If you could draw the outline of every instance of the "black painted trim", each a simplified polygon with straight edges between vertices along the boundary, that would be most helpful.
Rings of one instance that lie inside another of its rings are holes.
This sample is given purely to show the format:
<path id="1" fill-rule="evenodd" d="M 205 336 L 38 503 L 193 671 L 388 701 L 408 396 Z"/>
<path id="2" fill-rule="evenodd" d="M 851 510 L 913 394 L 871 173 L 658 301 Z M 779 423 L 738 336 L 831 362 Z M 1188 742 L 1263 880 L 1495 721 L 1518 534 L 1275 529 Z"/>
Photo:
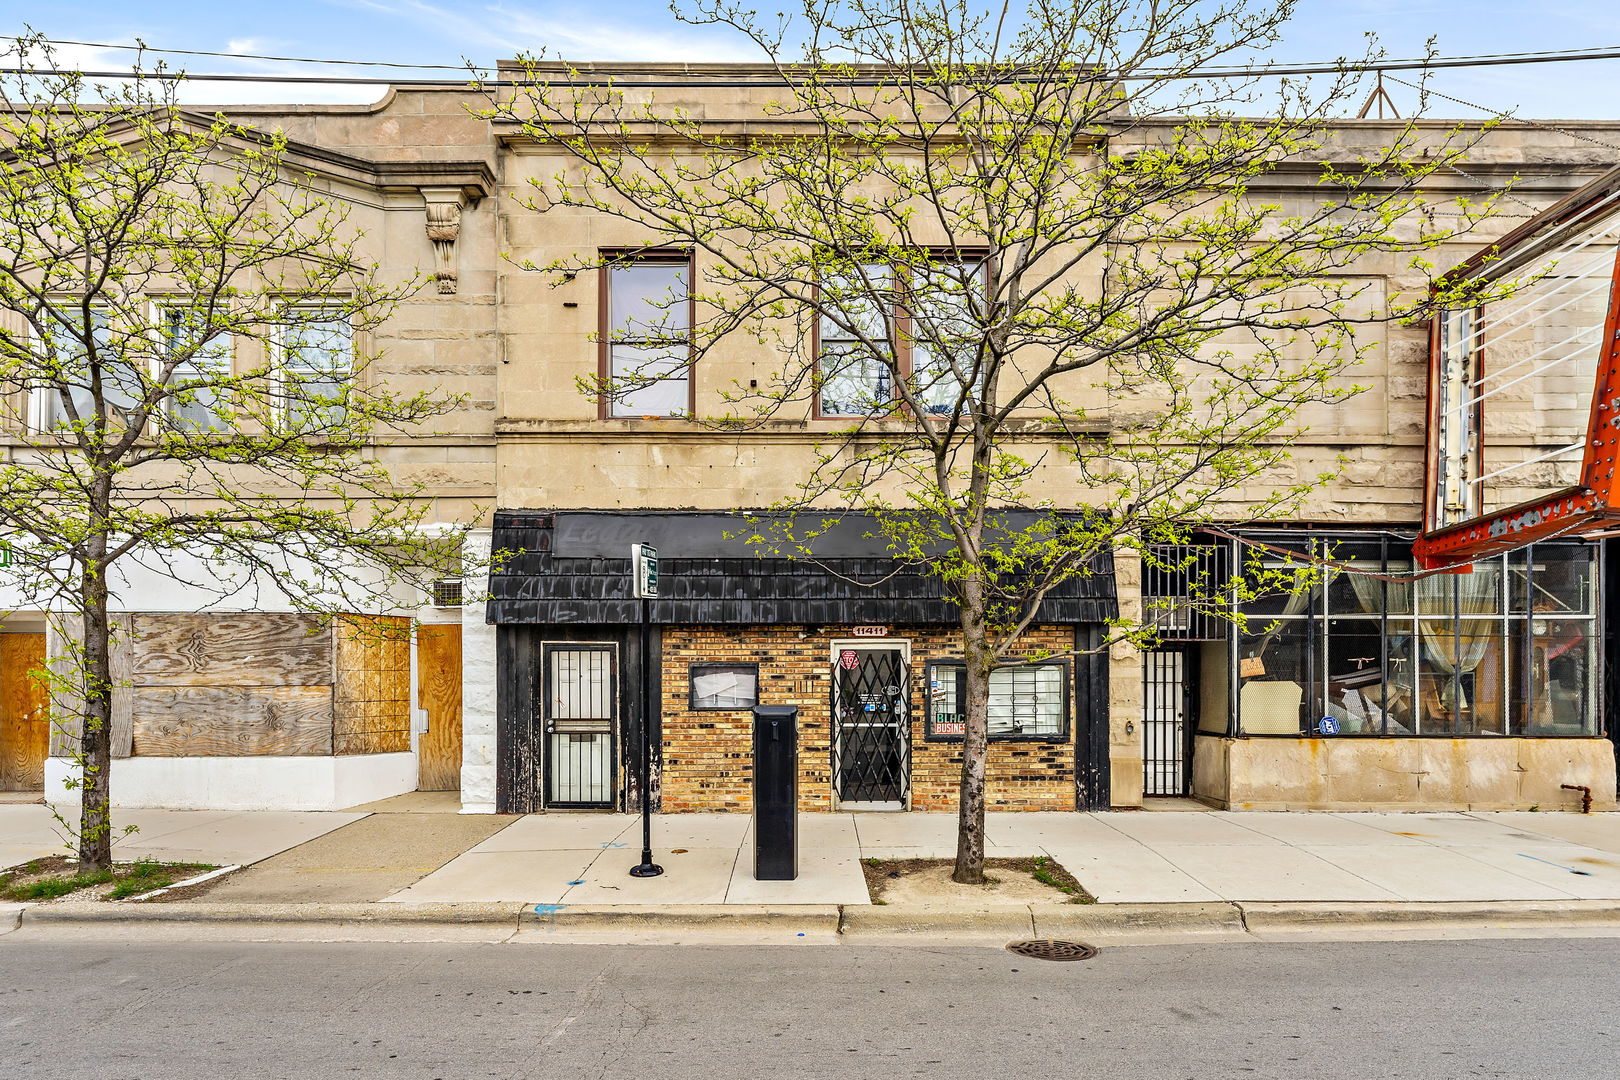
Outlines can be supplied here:
<path id="1" fill-rule="evenodd" d="M 1074 630 L 1075 650 L 1080 654 L 1075 665 L 1077 715 L 1074 727 L 1075 747 L 1076 809 L 1084 811 L 1111 809 L 1111 766 L 1109 732 L 1109 658 L 1103 646 L 1103 628 L 1098 624 L 1076 625 Z"/>

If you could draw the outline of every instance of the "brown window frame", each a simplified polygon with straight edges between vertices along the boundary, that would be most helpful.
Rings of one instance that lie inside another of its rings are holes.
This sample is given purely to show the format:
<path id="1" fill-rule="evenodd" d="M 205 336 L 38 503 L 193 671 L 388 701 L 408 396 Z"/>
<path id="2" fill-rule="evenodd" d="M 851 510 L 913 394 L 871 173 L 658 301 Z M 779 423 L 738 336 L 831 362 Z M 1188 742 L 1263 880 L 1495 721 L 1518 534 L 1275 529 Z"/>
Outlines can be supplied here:
<path id="1" fill-rule="evenodd" d="M 611 377 L 612 354 L 611 323 L 611 273 L 615 266 L 640 262 L 685 266 L 687 275 L 688 351 L 685 379 L 687 386 L 686 415 L 665 414 L 650 417 L 659 420 L 689 419 L 696 413 L 696 398 L 693 331 L 696 316 L 695 301 L 692 294 L 696 266 L 695 250 L 691 248 L 600 248 L 598 252 L 600 263 L 598 273 L 598 371 L 599 385 L 605 386 Z M 636 420 L 649 418 L 646 414 L 614 416 L 612 395 L 605 393 L 598 393 L 598 420 Z"/>
<path id="2" fill-rule="evenodd" d="M 823 410 L 820 386 L 821 374 L 821 316 L 818 311 L 813 317 L 811 331 L 812 370 L 817 384 L 812 404 L 812 418 L 816 420 L 859 420 L 898 414 L 904 410 L 903 399 L 891 389 L 890 403 L 893 407 L 886 412 L 860 413 L 830 413 Z M 883 312 L 896 361 L 895 377 L 908 381 L 913 375 L 912 357 L 913 351 L 910 310 L 903 299 L 897 301 L 892 310 Z M 989 254 L 987 249 L 965 248 L 922 248 L 917 250 L 925 262 L 937 261 L 944 257 L 964 262 L 977 261 L 982 268 Z M 897 294 L 909 293 L 909 282 L 901 276 L 908 266 L 890 263 L 887 268 L 895 282 Z"/>

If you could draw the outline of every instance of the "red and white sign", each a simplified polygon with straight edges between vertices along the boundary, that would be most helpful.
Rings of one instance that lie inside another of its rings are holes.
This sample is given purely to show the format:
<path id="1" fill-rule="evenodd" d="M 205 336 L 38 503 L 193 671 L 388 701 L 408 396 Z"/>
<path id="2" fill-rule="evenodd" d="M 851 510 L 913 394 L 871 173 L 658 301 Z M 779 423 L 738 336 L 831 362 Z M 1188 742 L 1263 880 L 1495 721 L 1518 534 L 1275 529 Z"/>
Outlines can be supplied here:
<path id="1" fill-rule="evenodd" d="M 866 638 L 878 638 L 887 637 L 889 633 L 889 627 L 884 625 L 857 625 L 852 628 L 852 636 Z"/>
<path id="2" fill-rule="evenodd" d="M 860 661 L 858 651 L 851 649 L 845 649 L 840 652 L 838 663 L 841 667 L 847 670 L 852 670 L 858 667 Z"/>

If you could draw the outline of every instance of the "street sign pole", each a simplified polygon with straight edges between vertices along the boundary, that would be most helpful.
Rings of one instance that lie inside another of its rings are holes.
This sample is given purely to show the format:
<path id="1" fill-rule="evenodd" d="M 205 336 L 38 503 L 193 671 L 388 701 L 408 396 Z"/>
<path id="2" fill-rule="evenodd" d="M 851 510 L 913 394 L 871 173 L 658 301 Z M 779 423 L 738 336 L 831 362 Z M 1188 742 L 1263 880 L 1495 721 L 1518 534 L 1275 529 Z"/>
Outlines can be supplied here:
<path id="1" fill-rule="evenodd" d="M 651 683 L 650 646 L 650 600 L 658 596 L 658 552 L 647 544 L 634 544 L 631 551 L 633 593 L 640 601 L 640 621 L 639 676 L 641 695 L 640 783 L 643 845 L 640 863 L 628 872 L 635 877 L 654 877 L 664 873 L 663 868 L 654 862 L 651 847 L 651 809 L 650 786 L 652 719 L 654 700 Z"/>

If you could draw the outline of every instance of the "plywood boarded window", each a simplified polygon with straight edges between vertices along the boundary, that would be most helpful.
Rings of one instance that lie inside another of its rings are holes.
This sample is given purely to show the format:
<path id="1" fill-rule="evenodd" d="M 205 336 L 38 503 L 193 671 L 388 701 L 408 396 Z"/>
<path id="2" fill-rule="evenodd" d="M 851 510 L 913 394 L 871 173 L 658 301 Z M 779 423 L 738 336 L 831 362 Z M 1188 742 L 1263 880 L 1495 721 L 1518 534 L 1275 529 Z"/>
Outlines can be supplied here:
<path id="1" fill-rule="evenodd" d="M 130 669 L 133 754 L 140 756 L 310 756 L 332 754 L 332 714 L 333 647 L 331 631 L 318 616 L 285 613 L 201 613 L 133 616 Z"/>
<path id="2" fill-rule="evenodd" d="M 368 616 L 344 616 L 335 622 L 336 662 L 334 696 L 333 753 L 343 755 L 410 751 L 410 620 L 402 617 Z"/>

